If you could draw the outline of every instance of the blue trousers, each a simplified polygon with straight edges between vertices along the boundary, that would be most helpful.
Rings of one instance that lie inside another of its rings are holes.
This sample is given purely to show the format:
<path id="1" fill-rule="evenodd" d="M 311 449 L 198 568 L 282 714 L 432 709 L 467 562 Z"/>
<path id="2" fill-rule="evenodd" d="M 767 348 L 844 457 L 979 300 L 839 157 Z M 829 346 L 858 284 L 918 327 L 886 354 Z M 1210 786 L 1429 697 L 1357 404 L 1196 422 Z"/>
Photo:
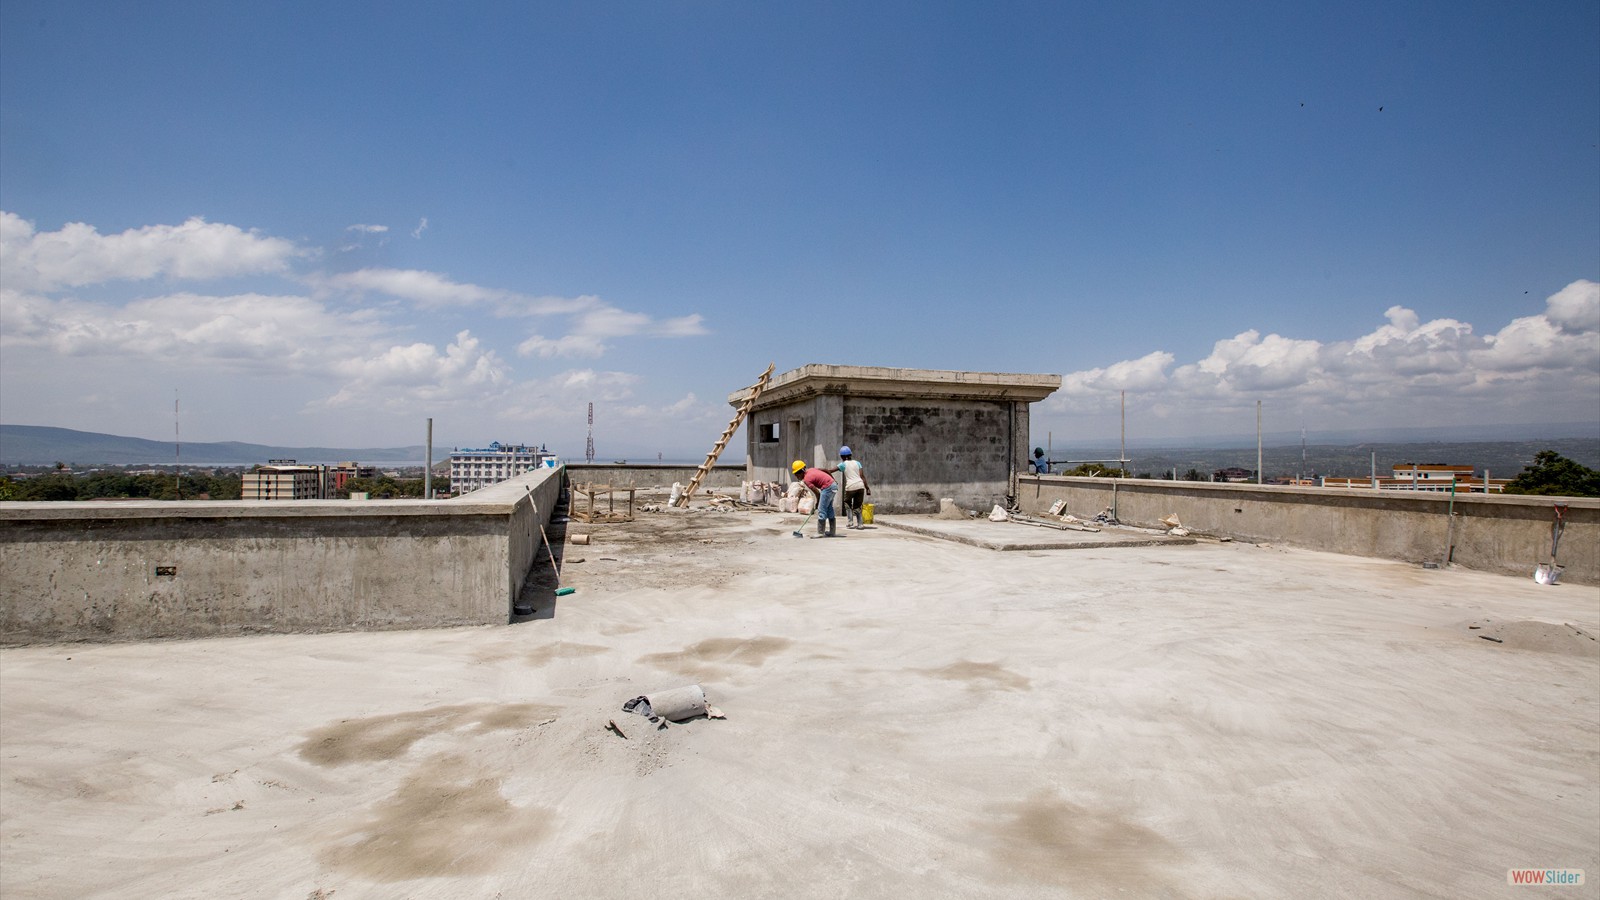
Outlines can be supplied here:
<path id="1" fill-rule="evenodd" d="M 818 502 L 817 517 L 819 522 L 836 519 L 835 504 L 835 499 L 837 492 L 837 484 L 821 490 Z"/>

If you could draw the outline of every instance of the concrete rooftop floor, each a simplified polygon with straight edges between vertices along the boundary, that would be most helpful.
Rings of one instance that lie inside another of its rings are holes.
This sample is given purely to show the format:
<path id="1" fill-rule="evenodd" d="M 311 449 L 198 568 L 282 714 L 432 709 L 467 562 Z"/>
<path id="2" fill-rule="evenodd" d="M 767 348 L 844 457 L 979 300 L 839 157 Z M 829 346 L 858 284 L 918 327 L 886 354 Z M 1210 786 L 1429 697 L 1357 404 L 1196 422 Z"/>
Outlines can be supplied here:
<path id="1" fill-rule="evenodd" d="M 883 526 L 830 540 L 792 538 L 800 516 L 699 510 L 644 513 L 633 524 L 594 526 L 592 545 L 566 545 L 561 599 L 539 583 L 536 615 L 509 627 L 13 648 L 0 651 L 0 897 L 466 898 L 691 896 L 752 897 L 1594 897 L 1600 889 L 1600 655 L 1600 589 L 1237 543 L 999 551 Z M 619 709 L 631 696 L 698 682 L 726 716 L 657 728 Z M 1559 890 L 1508 886 L 1508 867 L 1582 867 L 1589 883 Z M 921 521 L 989 543 L 1041 535 L 1021 524 Z"/>

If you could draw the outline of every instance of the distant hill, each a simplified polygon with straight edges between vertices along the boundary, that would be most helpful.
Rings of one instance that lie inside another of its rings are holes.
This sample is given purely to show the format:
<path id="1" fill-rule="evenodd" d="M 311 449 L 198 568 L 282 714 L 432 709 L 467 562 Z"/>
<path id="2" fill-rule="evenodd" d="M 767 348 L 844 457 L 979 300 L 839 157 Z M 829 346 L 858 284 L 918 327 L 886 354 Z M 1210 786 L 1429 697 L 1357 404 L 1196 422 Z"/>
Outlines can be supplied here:
<path id="1" fill-rule="evenodd" d="M 1440 444 L 1474 444 L 1504 442 L 1536 442 L 1563 439 L 1585 439 L 1600 443 L 1600 422 L 1557 422 L 1537 424 L 1479 424 L 1431 427 L 1392 427 L 1334 430 L 1309 430 L 1303 435 L 1308 444 L 1326 446 Z M 1215 448 L 1248 447 L 1253 451 L 1256 444 L 1254 432 L 1181 438 L 1129 438 L 1128 448 Z M 1298 451 L 1302 438 L 1301 431 L 1266 432 L 1261 436 L 1264 448 L 1293 446 Z M 1115 440 L 1089 438 L 1078 441 L 1077 445 L 1115 446 Z"/>
<path id="2" fill-rule="evenodd" d="M 59 461 L 75 466 L 96 465 L 170 465 L 175 461 L 174 443 L 79 431 L 54 427 L 0 424 L 0 465 L 50 465 Z M 408 463 L 420 465 L 426 457 L 423 445 L 394 448 L 285 447 L 236 442 L 186 443 L 182 444 L 182 462 L 186 465 L 214 465 L 237 466 L 265 463 L 269 459 L 294 459 L 302 463 L 333 463 L 352 460 L 364 463 Z M 436 461 L 448 458 L 449 451 L 435 447 L 434 457 Z"/>

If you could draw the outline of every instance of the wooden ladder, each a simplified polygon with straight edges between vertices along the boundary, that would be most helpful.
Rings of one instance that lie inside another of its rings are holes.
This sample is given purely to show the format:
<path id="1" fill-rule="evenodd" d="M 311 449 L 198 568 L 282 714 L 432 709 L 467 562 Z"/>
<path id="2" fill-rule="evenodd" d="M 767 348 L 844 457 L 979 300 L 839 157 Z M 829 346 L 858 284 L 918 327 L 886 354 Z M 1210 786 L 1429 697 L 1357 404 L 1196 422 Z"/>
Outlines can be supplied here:
<path id="1" fill-rule="evenodd" d="M 677 505 L 686 508 L 693 494 L 713 467 L 734 433 L 746 417 L 756 400 L 766 387 L 774 370 L 775 362 L 769 365 L 740 404 L 733 418 L 679 498 Z"/>

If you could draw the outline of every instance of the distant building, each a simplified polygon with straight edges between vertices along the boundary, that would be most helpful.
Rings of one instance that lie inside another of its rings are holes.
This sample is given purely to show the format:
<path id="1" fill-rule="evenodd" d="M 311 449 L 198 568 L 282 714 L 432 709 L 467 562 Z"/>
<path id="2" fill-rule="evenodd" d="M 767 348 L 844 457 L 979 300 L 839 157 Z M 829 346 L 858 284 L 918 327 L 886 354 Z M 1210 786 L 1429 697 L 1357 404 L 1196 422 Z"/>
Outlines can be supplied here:
<path id="1" fill-rule="evenodd" d="M 328 468 L 328 472 L 330 487 L 330 496 L 344 491 L 348 482 L 353 479 L 371 479 L 377 477 L 377 471 L 375 467 L 369 466 L 362 466 L 352 461 L 339 463 Z"/>
<path id="2" fill-rule="evenodd" d="M 545 460 L 554 460 L 554 455 L 543 449 L 521 444 L 514 445 L 492 442 L 487 449 L 460 448 L 453 450 L 450 459 L 450 489 L 458 495 L 504 481 L 545 465 Z"/>
<path id="3" fill-rule="evenodd" d="M 1337 488 L 1419 491 L 1470 493 L 1501 493 L 1511 479 L 1490 479 L 1487 470 L 1481 479 L 1477 477 L 1473 465 L 1460 465 L 1401 463 L 1393 466 L 1388 477 L 1323 477 L 1320 482 L 1322 487 Z"/>
<path id="4" fill-rule="evenodd" d="M 1217 482 L 1242 483 L 1252 482 L 1256 480 L 1257 474 L 1254 470 L 1250 470 L 1237 467 L 1229 467 L 1214 471 L 1212 481 Z"/>
<path id="5" fill-rule="evenodd" d="M 242 500 L 279 500 L 324 499 L 329 495 L 328 467 L 319 465 L 299 465 L 292 461 L 275 461 L 242 476 Z"/>

